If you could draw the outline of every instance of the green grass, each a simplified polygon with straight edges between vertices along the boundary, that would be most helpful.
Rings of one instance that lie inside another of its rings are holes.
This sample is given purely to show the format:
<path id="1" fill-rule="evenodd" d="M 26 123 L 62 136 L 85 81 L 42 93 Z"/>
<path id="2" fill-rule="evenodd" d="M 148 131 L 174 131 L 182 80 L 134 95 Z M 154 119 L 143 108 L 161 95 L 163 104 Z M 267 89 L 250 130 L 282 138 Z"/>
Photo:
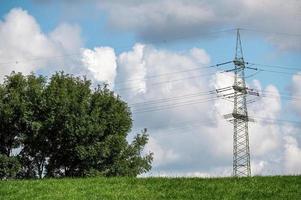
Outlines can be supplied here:
<path id="1" fill-rule="evenodd" d="M 138 200 L 147 199 L 151 200 L 160 199 L 251 199 L 301 199 L 301 176 L 277 176 L 273 177 L 262 177 L 242 178 L 238 179 L 232 178 L 211 178 L 207 179 L 199 178 L 98 178 L 76 179 L 55 179 L 33 180 L 18 180 L 0 181 L 0 199 L 6 200 L 13 199 L 92 199 L 119 199 Z"/>

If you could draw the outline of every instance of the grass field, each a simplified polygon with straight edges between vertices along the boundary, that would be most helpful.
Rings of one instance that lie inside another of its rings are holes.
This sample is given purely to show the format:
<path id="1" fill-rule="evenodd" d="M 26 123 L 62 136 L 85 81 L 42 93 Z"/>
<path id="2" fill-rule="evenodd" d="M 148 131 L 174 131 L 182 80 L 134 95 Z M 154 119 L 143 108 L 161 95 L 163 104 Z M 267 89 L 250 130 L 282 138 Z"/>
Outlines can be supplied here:
<path id="1" fill-rule="evenodd" d="M 158 199 L 249 199 L 301 199 L 301 176 L 276 176 L 274 177 L 262 177 L 242 178 L 238 179 L 232 178 L 141 178 L 98 178 L 76 179 L 55 179 L 33 180 L 18 180 L 0 181 L 0 199 L 6 200 L 13 199 L 105 199 L 126 199 L 131 200 L 140 199 L 147 199 L 151 200 Z"/>

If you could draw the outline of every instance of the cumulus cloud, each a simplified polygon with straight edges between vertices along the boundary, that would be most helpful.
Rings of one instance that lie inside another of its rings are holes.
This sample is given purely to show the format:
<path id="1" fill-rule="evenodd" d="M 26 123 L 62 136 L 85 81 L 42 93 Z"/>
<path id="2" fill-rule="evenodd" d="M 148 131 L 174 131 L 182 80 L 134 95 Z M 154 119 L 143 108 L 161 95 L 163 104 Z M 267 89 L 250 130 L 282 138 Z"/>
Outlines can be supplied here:
<path id="1" fill-rule="evenodd" d="M 281 110 L 281 100 L 280 95 L 276 87 L 272 85 L 268 85 L 264 90 L 260 90 L 261 99 L 257 100 L 257 102 L 249 106 L 249 112 L 250 116 L 254 116 L 256 121 L 255 123 L 250 123 L 250 131 L 251 133 L 250 138 L 252 146 L 252 151 L 253 155 L 258 156 L 262 156 L 271 153 L 275 150 L 279 148 L 281 139 L 280 128 L 279 126 L 268 122 L 273 120 L 277 119 L 280 114 Z M 262 94 L 269 93 L 273 98 L 267 98 Z M 258 88 L 261 88 L 260 84 L 256 80 L 255 82 Z M 269 119 L 267 123 L 266 118 Z"/>
<path id="2" fill-rule="evenodd" d="M 81 30 L 79 26 L 77 25 L 73 25 L 65 23 L 63 23 L 58 26 L 50 33 L 50 37 L 52 41 L 56 42 L 61 48 L 67 50 L 65 51 L 73 52 L 76 50 L 77 50 L 83 46 L 83 42 L 80 35 L 81 35 Z"/>
<path id="3" fill-rule="evenodd" d="M 292 136 L 288 136 L 286 137 L 285 138 L 285 143 L 284 162 L 285 169 L 286 173 L 293 174 L 300 174 L 301 172 L 301 149 L 298 145 L 298 144 L 297 140 L 293 137 Z"/>
<path id="4" fill-rule="evenodd" d="M 290 0 L 286 1 L 278 0 L 243 0 L 205 1 L 187 0 L 141 1 L 132 0 L 122 1 L 119 0 L 113 1 L 104 0 L 99 2 L 100 7 L 108 12 L 109 16 L 109 24 L 117 29 L 133 31 L 141 38 L 150 41 L 166 39 L 172 40 L 181 37 L 194 37 L 201 34 L 226 28 L 233 28 L 239 27 L 274 32 L 266 35 L 267 40 L 278 46 L 281 49 L 301 49 L 301 42 L 299 37 L 285 37 L 275 33 L 285 30 L 285 32 L 298 34 L 301 30 L 300 26 L 301 16 L 300 17 L 301 2 L 297 0 Z"/>
<path id="5" fill-rule="evenodd" d="M 194 171 L 197 167 L 204 168 L 214 164 L 215 160 L 209 159 L 211 147 L 209 149 L 208 138 L 209 133 L 201 126 L 208 127 L 214 127 L 215 123 L 211 121 L 213 117 L 209 111 L 212 104 L 209 100 L 214 96 L 207 94 L 202 96 L 202 92 L 209 90 L 209 78 L 208 73 L 212 74 L 213 72 L 204 67 L 209 65 L 210 59 L 209 55 L 202 49 L 198 49 L 194 48 L 185 52 L 179 53 L 159 49 L 146 45 L 136 44 L 131 51 L 122 53 L 118 58 L 118 72 L 122 72 L 116 80 L 123 85 L 116 84 L 116 90 L 121 96 L 127 100 L 132 108 L 135 127 L 137 130 L 147 127 L 153 141 L 148 148 L 155 153 L 155 163 L 154 170 L 179 172 L 182 170 L 189 170 Z M 209 164 L 201 166 L 206 159 Z M 195 69 L 199 67 L 199 70 L 189 71 L 186 69 Z M 172 72 L 185 71 L 181 73 L 174 73 Z M 166 108 L 170 109 L 162 110 Z"/>
<path id="6" fill-rule="evenodd" d="M 114 50 L 109 47 L 96 47 L 92 49 L 83 48 L 83 41 L 81 37 L 81 31 L 79 26 L 65 23 L 60 24 L 52 31 L 48 34 L 44 33 L 35 19 L 27 11 L 20 8 L 15 8 L 8 13 L 0 24 L 0 56 L 2 60 L 0 71 L 0 79 L 3 80 L 4 76 L 9 74 L 13 71 L 20 72 L 27 74 L 31 72 L 37 72 L 46 75 L 53 73 L 55 71 L 63 70 L 67 73 L 78 75 L 85 75 L 97 82 L 107 82 L 113 87 L 116 74 L 116 56 Z"/>
<path id="7" fill-rule="evenodd" d="M 151 140 L 147 149 L 154 152 L 155 159 L 154 168 L 151 174 L 178 176 L 217 176 L 221 175 L 228 176 L 232 173 L 231 169 L 232 159 L 233 125 L 224 119 L 222 115 L 232 113 L 233 103 L 221 100 L 217 100 L 215 95 L 203 95 L 202 92 L 233 85 L 233 73 L 208 73 L 204 67 L 209 65 L 210 59 L 205 50 L 196 48 L 180 53 L 176 53 L 158 49 L 148 45 L 136 44 L 131 51 L 122 53 L 118 58 L 118 71 L 123 81 L 129 80 L 128 87 L 122 86 L 120 93 L 129 103 L 133 111 L 134 123 L 137 130 L 147 127 L 151 136 Z M 281 145 L 281 137 L 279 127 L 274 124 L 266 124 L 259 122 L 250 126 L 251 153 L 254 160 L 254 174 L 270 174 L 274 163 L 273 159 L 283 156 L 278 150 Z M 259 99 L 257 103 L 250 108 L 250 113 L 263 118 L 276 119 L 281 109 L 281 103 L 278 91 L 273 85 L 265 87 L 264 91 L 273 92 L 275 98 L 270 100 L 265 98 Z M 200 67 L 200 71 L 190 71 L 176 74 L 172 72 L 198 67 Z M 259 81 L 254 81 L 254 85 L 259 89 L 261 85 Z M 187 96 L 187 94 L 199 94 Z M 161 99 L 171 99 L 166 101 Z"/>
<path id="8" fill-rule="evenodd" d="M 289 174 L 301 174 L 301 147 L 300 149 L 301 139 L 300 133 L 301 131 L 301 125 L 299 124 L 285 124 L 282 128 L 285 134 L 283 138 L 283 146 L 284 144 L 283 153 L 283 159 L 284 173 Z M 294 121 L 300 121 L 301 117 L 301 109 L 300 105 L 301 99 L 300 101 L 301 92 L 300 88 L 301 82 L 301 73 L 299 72 L 292 76 L 291 90 L 293 101 L 291 101 L 290 106 L 291 110 L 297 115 L 294 116 L 296 116 Z"/>
<path id="9" fill-rule="evenodd" d="M 150 142 L 147 146 L 147 150 L 154 152 L 155 159 L 153 169 L 148 175 L 163 176 L 230 176 L 232 172 L 233 125 L 224 119 L 222 115 L 232 113 L 233 103 L 219 99 L 214 95 L 203 96 L 202 92 L 233 85 L 233 73 L 210 73 L 203 67 L 210 65 L 210 57 L 203 49 L 193 48 L 184 52 L 178 53 L 160 49 L 148 45 L 136 44 L 131 51 L 124 52 L 117 57 L 118 71 L 117 81 L 122 85 L 116 84 L 116 91 L 129 102 L 133 112 L 135 131 L 147 127 L 151 137 Z M 290 160 L 291 166 L 299 166 L 299 162 L 293 163 L 297 158 L 298 146 L 290 144 L 289 150 L 285 150 L 288 146 L 285 138 L 294 131 L 274 122 L 281 115 L 282 107 L 281 98 L 278 89 L 272 85 L 263 87 L 258 79 L 248 83 L 248 87 L 257 89 L 263 97 L 255 98 L 256 102 L 249 105 L 249 115 L 255 117 L 256 123 L 249 123 L 250 144 L 252 165 L 252 174 L 259 175 L 289 173 L 286 166 L 282 166 L 283 160 Z M 195 68 L 199 66 L 201 70 L 185 71 L 190 68 Z M 180 73 L 171 73 L 176 71 L 183 71 Z M 291 134 L 292 139 L 297 137 Z M 187 94 L 195 94 L 200 94 L 187 96 Z M 206 102 L 207 97 L 211 100 Z M 269 97 L 263 94 L 270 94 Z"/>
<path id="10" fill-rule="evenodd" d="M 29 59 L 34 59 L 37 57 L 47 57 L 55 55 L 57 49 L 54 44 L 41 31 L 39 26 L 33 17 L 31 16 L 25 11 L 21 9 L 13 9 L 5 16 L 4 20 L 0 24 L 0 53 L 2 60 L 7 61 L 2 63 L 0 74 L 2 79 L 4 75 L 9 74 L 12 70 L 19 71 L 24 73 L 28 73 L 35 70 L 41 66 L 45 65 L 45 62 L 41 61 L 41 62 L 37 64 L 33 64 L 25 61 Z"/>
<path id="11" fill-rule="evenodd" d="M 171 149 L 166 149 L 166 147 L 162 146 L 152 137 L 150 137 L 147 146 L 146 144 L 145 152 L 154 152 L 157 154 L 154 156 L 154 160 L 152 164 L 153 167 L 162 166 L 175 161 L 179 158 L 177 154 Z"/>
<path id="12" fill-rule="evenodd" d="M 146 92 L 146 83 L 144 79 L 146 75 L 145 61 L 143 59 L 144 50 L 145 46 L 141 44 L 137 44 L 133 47 L 133 51 L 129 52 L 124 52 L 119 55 L 118 62 L 118 72 L 120 75 L 118 80 L 122 83 L 126 83 L 126 87 L 129 87 L 130 91 L 130 93 L 134 94 L 143 92 L 142 93 Z"/>
<path id="13" fill-rule="evenodd" d="M 111 88 L 114 88 L 114 82 L 116 74 L 116 67 L 117 69 L 116 60 L 116 56 L 113 48 L 109 47 L 97 47 L 93 50 L 87 49 L 83 49 L 82 62 L 84 66 L 88 69 L 91 74 L 97 81 L 104 82 L 108 83 Z"/>
<path id="14" fill-rule="evenodd" d="M 46 72 L 58 70 L 64 70 L 68 72 L 78 72 L 74 68 L 78 62 L 75 57 L 68 57 L 71 51 L 74 54 L 78 54 L 83 41 L 80 36 L 80 29 L 77 25 L 63 24 L 59 25 L 51 32 L 49 34 L 43 33 L 39 25 L 34 18 L 27 11 L 20 8 L 15 8 L 8 13 L 0 24 L 0 53 L 1 57 L 4 62 L 1 64 L 0 75 L 2 80 L 5 75 L 10 74 L 12 70 L 26 74 L 37 71 Z M 67 57 L 61 55 L 69 54 Z"/>

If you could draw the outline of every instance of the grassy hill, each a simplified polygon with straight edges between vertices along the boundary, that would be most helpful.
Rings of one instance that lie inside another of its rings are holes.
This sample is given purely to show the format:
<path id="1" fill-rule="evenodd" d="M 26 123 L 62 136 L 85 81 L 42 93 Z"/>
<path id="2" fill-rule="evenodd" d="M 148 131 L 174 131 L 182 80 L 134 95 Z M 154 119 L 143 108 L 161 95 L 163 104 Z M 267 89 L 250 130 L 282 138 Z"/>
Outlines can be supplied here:
<path id="1" fill-rule="evenodd" d="M 246 199 L 301 199 L 301 176 L 276 176 L 274 177 L 262 177 L 242 178 L 238 179 L 232 178 L 211 178 L 207 179 L 201 178 L 98 178 L 76 179 L 56 179 L 34 180 L 18 180 L 0 181 L 0 199 L 6 200 L 13 199 L 105 199 L 126 199 L 131 200 L 140 199 L 147 199 L 151 200 L 158 199 Z"/>

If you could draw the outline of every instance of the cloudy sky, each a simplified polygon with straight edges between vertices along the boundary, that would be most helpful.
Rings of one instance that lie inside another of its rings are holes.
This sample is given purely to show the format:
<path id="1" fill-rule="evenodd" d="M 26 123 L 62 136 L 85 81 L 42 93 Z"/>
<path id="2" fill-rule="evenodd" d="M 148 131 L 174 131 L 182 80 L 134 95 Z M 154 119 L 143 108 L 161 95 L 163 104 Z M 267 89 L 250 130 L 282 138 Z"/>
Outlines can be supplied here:
<path id="1" fill-rule="evenodd" d="M 134 123 L 129 139 L 143 128 L 147 128 L 150 139 L 145 151 L 153 151 L 155 156 L 152 171 L 146 175 L 159 176 L 229 176 L 232 172 L 232 125 L 223 119 L 223 115 L 232 112 L 233 106 L 230 102 L 217 97 L 213 90 L 233 85 L 233 73 L 223 71 L 232 68 L 231 64 L 218 67 L 207 67 L 234 59 L 236 28 L 241 28 L 241 36 L 245 60 L 253 64 L 257 71 L 247 70 L 247 86 L 257 89 L 262 96 L 251 100 L 248 108 L 249 114 L 257 120 L 249 126 L 252 175 L 301 174 L 301 0 L 218 0 L 214 1 L 198 0 L 117 0 L 63 1 L 41 0 L 22 1 L 0 0 L 0 81 L 13 70 L 27 74 L 31 72 L 48 76 L 59 70 L 76 75 L 85 75 L 92 80 L 94 84 L 107 83 L 132 107 Z"/>

